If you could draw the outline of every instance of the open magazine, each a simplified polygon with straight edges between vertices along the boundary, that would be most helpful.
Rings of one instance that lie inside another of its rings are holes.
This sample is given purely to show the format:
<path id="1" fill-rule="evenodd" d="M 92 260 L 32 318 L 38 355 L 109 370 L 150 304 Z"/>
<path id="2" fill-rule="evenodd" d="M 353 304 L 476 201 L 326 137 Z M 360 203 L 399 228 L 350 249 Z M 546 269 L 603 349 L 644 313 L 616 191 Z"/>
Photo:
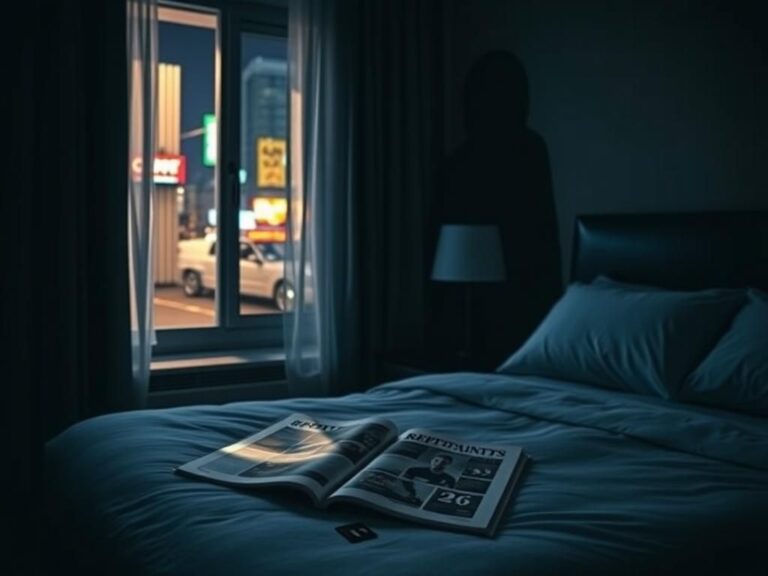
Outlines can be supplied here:
<path id="1" fill-rule="evenodd" d="M 389 420 L 375 417 L 352 421 L 321 420 L 294 413 L 259 432 L 178 467 L 178 473 L 234 486 L 293 486 L 307 493 L 317 506 L 323 508 L 339 501 L 363 505 L 394 516 L 439 527 L 477 533 L 489 536 L 493 535 L 528 458 L 520 447 L 481 444 L 454 439 L 423 429 L 414 428 L 399 434 L 395 425 Z"/>

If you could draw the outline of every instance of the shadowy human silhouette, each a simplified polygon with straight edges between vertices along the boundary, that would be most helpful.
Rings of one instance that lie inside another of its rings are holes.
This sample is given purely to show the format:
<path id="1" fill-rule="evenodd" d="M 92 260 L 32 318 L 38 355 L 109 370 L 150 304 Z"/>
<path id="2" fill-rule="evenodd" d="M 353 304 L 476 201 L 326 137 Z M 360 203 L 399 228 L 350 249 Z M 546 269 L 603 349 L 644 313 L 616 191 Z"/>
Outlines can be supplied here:
<path id="1" fill-rule="evenodd" d="M 443 201 L 439 212 L 440 224 L 453 223 L 494 224 L 499 226 L 505 257 L 507 280 L 501 284 L 478 285 L 474 288 L 472 305 L 474 350 L 487 358 L 495 354 L 501 359 L 522 343 L 546 314 L 562 291 L 559 237 L 547 148 L 543 139 L 527 126 L 529 95 L 527 75 L 521 62 L 511 52 L 496 51 L 485 54 L 477 61 L 467 76 L 464 92 L 466 138 L 448 158 L 443 173 Z M 444 289 L 443 297 L 438 299 L 438 329 L 456 332 L 462 309 L 459 290 Z"/>

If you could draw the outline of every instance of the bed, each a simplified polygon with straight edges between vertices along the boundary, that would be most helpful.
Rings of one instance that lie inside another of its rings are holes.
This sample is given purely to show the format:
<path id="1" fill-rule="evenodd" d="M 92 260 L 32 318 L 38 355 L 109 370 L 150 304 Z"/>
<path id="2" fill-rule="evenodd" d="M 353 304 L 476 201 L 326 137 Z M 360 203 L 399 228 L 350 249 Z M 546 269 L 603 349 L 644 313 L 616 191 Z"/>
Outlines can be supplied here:
<path id="1" fill-rule="evenodd" d="M 768 308 L 768 213 L 706 213 L 694 214 L 581 216 L 575 225 L 570 287 L 530 339 L 494 372 L 434 374 L 385 383 L 367 391 L 336 398 L 304 398 L 145 410 L 113 414 L 80 422 L 49 442 L 46 448 L 46 492 L 52 555 L 58 568 L 103 574 L 263 575 L 282 574 L 523 574 L 765 574 L 768 513 L 768 352 L 762 315 Z M 494 539 L 428 528 L 357 508 L 314 509 L 306 500 L 286 492 L 237 490 L 173 474 L 174 467 L 235 441 L 294 411 L 343 420 L 384 414 L 402 429 L 418 425 L 456 437 L 522 445 L 532 460 Z M 335 531 L 336 526 L 362 521 L 379 535 L 376 539 L 351 545 Z"/>

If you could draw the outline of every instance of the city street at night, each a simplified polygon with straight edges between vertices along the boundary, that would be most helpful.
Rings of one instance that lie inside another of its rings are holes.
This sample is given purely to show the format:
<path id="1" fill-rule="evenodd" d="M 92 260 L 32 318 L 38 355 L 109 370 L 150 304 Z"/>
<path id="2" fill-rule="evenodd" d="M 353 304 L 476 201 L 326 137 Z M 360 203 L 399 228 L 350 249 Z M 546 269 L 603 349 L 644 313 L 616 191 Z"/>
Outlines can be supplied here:
<path id="1" fill-rule="evenodd" d="M 215 298 L 214 293 L 198 297 L 188 297 L 184 295 L 181 286 L 155 287 L 154 300 L 154 309 L 155 313 L 154 324 L 157 329 L 184 327 L 206 327 L 215 325 Z M 241 298 L 241 314 L 274 314 L 279 312 L 271 301 L 252 298 Z"/>

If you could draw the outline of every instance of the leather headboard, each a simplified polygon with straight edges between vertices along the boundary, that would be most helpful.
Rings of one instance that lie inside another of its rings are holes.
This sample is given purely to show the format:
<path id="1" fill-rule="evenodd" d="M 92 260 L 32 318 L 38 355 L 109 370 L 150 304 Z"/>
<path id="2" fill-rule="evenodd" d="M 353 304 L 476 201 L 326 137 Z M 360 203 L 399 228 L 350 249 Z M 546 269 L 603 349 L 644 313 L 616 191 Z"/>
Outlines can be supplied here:
<path id="1" fill-rule="evenodd" d="M 584 215 L 576 218 L 571 265 L 571 281 L 589 282 L 597 275 L 604 274 L 619 280 L 676 289 L 699 289 L 713 287 L 741 288 L 751 286 L 768 290 L 768 211 L 752 212 L 713 212 L 646 214 Z"/>

